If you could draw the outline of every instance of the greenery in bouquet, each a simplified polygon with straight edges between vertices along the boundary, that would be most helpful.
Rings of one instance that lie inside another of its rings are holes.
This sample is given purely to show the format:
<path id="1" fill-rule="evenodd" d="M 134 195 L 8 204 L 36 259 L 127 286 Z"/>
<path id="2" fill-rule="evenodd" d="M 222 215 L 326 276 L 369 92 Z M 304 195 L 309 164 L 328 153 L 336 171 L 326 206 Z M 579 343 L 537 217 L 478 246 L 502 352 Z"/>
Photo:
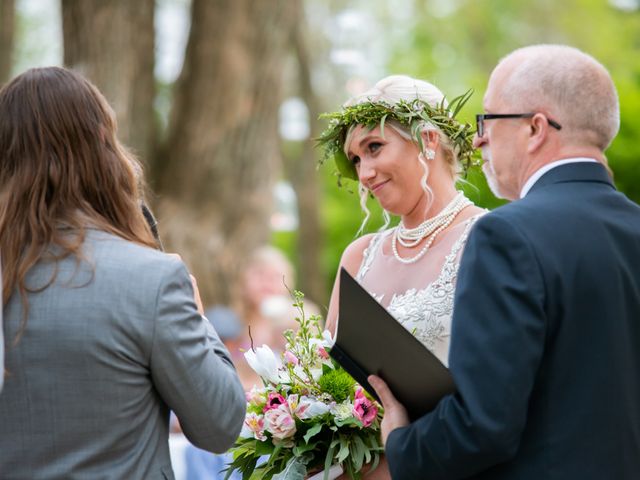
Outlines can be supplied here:
<path id="1" fill-rule="evenodd" d="M 356 382 L 327 354 L 333 343 L 329 332 L 321 330 L 319 316 L 305 317 L 302 292 L 293 291 L 294 305 L 300 314 L 295 320 L 300 324 L 297 331 L 288 330 L 284 335 L 287 341 L 285 351 L 278 357 L 267 345 L 246 351 L 245 357 L 250 365 L 262 378 L 264 386 L 253 388 L 247 395 L 247 412 L 240 436 L 232 450 L 233 460 L 228 466 L 227 479 L 235 469 L 241 473 L 243 479 L 301 480 L 312 473 L 324 470 L 326 479 L 331 466 L 339 463 L 350 478 L 359 480 L 363 465 L 370 464 L 375 468 L 383 451 L 380 436 L 381 409 Z"/>

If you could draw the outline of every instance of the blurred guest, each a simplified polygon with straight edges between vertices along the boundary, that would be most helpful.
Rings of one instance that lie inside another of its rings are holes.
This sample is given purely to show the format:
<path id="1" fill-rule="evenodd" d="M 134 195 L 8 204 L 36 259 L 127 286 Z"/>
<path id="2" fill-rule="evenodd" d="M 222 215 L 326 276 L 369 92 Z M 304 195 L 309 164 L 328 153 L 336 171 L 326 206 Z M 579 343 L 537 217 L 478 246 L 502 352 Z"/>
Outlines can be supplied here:
<path id="1" fill-rule="evenodd" d="M 274 351 L 283 350 L 285 345 L 283 332 L 288 329 L 297 329 L 298 325 L 294 318 L 299 314 L 292 304 L 292 298 L 290 292 L 295 286 L 294 270 L 290 262 L 279 249 L 269 246 L 263 246 L 254 251 L 241 278 L 240 302 L 236 309 L 240 319 L 239 335 L 224 340 L 231 353 L 243 385 L 247 391 L 255 384 L 261 383 L 259 378 L 244 359 L 243 352 L 254 346 L 269 345 Z M 305 312 L 309 314 L 317 312 L 316 308 L 309 302 Z M 218 326 L 214 316 L 214 326 Z"/>
<path id="2" fill-rule="evenodd" d="M 0 93 L 0 247 L 3 260 L 3 295 L 6 377 L 0 401 L 0 470 L 3 480 L 34 478 L 173 478 L 168 446 L 169 410 L 174 410 L 189 441 L 205 449 L 221 453 L 232 444 L 242 425 L 246 405 L 240 383 L 225 347 L 198 308 L 199 296 L 182 261 L 159 251 L 139 204 L 142 169 L 117 140 L 114 114 L 99 91 L 82 76 L 59 67 L 31 69 L 4 86 Z"/>

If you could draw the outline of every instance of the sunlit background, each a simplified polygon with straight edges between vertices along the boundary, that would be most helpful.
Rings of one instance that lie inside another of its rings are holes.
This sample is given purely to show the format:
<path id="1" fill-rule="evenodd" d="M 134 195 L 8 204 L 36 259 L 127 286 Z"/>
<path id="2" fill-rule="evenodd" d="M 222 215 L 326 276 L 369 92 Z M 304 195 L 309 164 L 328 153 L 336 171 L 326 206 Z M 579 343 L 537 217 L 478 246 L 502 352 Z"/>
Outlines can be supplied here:
<path id="1" fill-rule="evenodd" d="M 320 133 L 323 123 L 316 120 L 318 112 L 337 109 L 347 98 L 370 87 L 377 80 L 391 73 L 405 73 L 434 82 L 451 98 L 473 87 L 476 93 L 461 115 L 469 122 L 481 108 L 482 92 L 491 69 L 503 55 L 518 47 L 533 43 L 568 43 L 593 54 L 609 68 L 618 86 L 622 108 L 622 128 L 608 155 L 618 187 L 636 201 L 640 200 L 640 174 L 638 169 L 640 129 L 640 12 L 638 0 L 581 0 L 521 2 L 514 0 L 358 0 L 344 1 L 304 0 L 304 33 L 311 91 L 301 89 L 298 71 L 299 56 L 288 52 L 283 64 L 281 98 L 271 120 L 277 127 L 279 158 L 265 166 L 270 175 L 269 241 L 284 249 L 299 269 L 301 286 L 320 304 L 325 306 L 342 249 L 353 239 L 362 219 L 354 185 L 337 186 L 332 165 L 326 164 L 312 173 L 318 189 L 316 199 L 301 201 L 299 193 L 309 191 L 304 178 L 312 174 L 297 167 L 301 162 L 317 162 L 319 153 L 309 153 L 310 138 Z M 159 138 L 168 135 L 175 83 L 182 71 L 192 18 L 190 0 L 156 0 L 154 14 L 155 29 L 154 66 L 156 89 L 153 103 Z M 58 0 L 15 0 L 16 22 L 11 71 L 14 75 L 32 66 L 63 64 L 64 47 L 61 4 Z M 462 186 L 477 204 L 491 208 L 500 204 L 489 194 L 479 172 L 472 172 Z M 207 260 L 181 252 L 202 276 Z M 208 288 L 205 275 L 204 295 L 209 302 L 220 300 L 214 285 Z M 316 237 L 318 247 L 305 254 L 311 239 L 301 240 L 301 229 Z M 373 204 L 374 214 L 369 231 L 380 226 L 380 213 Z M 160 226 L 171 223 L 166 218 L 171 210 L 159 208 Z M 152 180 L 155 199 L 169 196 Z M 175 242 L 168 245 L 185 247 L 189 242 Z M 249 15 L 248 21 L 262 21 Z M 148 157 L 141 160 L 152 166 Z"/>

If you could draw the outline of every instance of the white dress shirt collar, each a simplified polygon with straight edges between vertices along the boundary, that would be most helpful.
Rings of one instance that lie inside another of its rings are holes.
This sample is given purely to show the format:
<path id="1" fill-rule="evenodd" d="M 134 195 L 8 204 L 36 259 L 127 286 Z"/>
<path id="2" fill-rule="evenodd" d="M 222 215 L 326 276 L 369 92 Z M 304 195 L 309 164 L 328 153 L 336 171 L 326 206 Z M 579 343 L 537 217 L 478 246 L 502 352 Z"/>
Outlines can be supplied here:
<path id="1" fill-rule="evenodd" d="M 520 198 L 524 198 L 533 186 L 543 175 L 549 171 L 554 168 L 562 165 L 571 163 L 592 162 L 596 162 L 598 161 L 592 158 L 580 157 L 571 158 L 555 161 L 545 165 L 532 174 L 523 186 L 520 194 Z"/>

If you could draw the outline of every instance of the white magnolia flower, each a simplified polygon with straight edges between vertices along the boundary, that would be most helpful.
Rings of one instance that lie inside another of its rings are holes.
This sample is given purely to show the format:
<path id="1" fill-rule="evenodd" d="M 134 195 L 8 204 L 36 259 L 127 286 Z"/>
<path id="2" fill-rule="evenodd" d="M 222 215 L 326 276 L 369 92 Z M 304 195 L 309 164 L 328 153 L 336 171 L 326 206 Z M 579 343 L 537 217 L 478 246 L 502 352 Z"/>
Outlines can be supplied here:
<path id="1" fill-rule="evenodd" d="M 316 338 L 312 338 L 309 340 L 309 344 L 314 347 L 319 347 L 330 348 L 334 345 L 335 341 L 332 336 L 329 330 L 324 330 L 322 334 L 322 339 Z"/>
<path id="2" fill-rule="evenodd" d="M 266 344 L 262 346 L 248 351 L 244 353 L 245 358 L 251 367 L 260 377 L 264 378 L 273 383 L 279 383 L 284 380 L 282 379 L 280 373 L 281 362 L 274 353 Z"/>
<path id="3" fill-rule="evenodd" d="M 330 331 L 328 330 L 324 330 L 322 334 L 325 344 L 324 343 L 325 348 L 330 348 L 334 346 L 335 340 L 332 336 Z"/>
<path id="4" fill-rule="evenodd" d="M 323 372 L 322 368 L 312 368 L 311 367 L 310 372 L 312 375 L 314 381 L 317 382 L 323 374 Z"/>

